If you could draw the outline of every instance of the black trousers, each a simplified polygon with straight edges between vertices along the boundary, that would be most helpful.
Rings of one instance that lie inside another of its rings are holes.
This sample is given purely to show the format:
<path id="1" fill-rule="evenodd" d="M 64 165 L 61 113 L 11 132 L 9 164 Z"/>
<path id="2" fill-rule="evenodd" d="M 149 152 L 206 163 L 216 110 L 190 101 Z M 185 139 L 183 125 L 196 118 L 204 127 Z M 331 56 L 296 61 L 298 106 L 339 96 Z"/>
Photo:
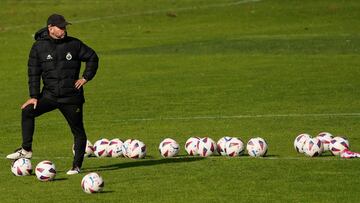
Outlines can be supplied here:
<path id="1" fill-rule="evenodd" d="M 22 137 L 23 141 L 22 145 L 23 149 L 28 151 L 32 151 L 32 144 L 35 125 L 35 118 L 47 112 L 57 109 L 59 109 L 67 121 L 70 127 L 74 137 L 74 147 L 75 153 L 73 163 L 73 167 L 81 167 L 83 162 L 86 145 L 87 139 L 83 124 L 83 104 L 65 104 L 56 102 L 43 97 L 38 100 L 36 110 L 33 105 L 29 105 L 22 110 Z"/>

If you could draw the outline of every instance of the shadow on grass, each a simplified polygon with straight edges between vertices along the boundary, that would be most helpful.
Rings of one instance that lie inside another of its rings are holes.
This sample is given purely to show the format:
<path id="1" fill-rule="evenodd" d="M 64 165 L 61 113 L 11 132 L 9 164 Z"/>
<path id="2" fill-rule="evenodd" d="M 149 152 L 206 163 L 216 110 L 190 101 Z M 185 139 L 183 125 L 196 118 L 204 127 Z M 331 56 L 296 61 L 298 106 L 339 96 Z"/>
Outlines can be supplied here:
<path id="1" fill-rule="evenodd" d="M 213 155 L 213 157 L 217 157 L 232 158 L 260 158 L 258 159 L 265 158 L 276 158 L 281 156 L 273 154 L 263 156 L 261 157 L 253 157 L 248 154 L 241 154 L 243 155 L 233 157 L 229 156 L 217 155 Z"/>
<path id="2" fill-rule="evenodd" d="M 116 191 L 108 191 L 104 190 L 106 191 L 101 191 L 100 194 L 109 193 L 114 193 Z"/>
<path id="3" fill-rule="evenodd" d="M 269 157 L 273 158 L 274 157 L 281 157 L 278 155 L 271 154 L 269 155 L 265 155 L 264 158 Z M 248 154 L 248 156 L 249 156 L 249 155 Z"/>
<path id="4" fill-rule="evenodd" d="M 56 178 L 52 181 L 61 181 L 68 180 L 68 178 Z"/>
<path id="5" fill-rule="evenodd" d="M 324 153 L 319 156 L 320 157 L 332 157 L 335 156 L 330 153 Z"/>
<path id="6" fill-rule="evenodd" d="M 205 159 L 201 157 L 187 157 L 183 156 L 185 157 L 168 158 L 164 159 L 148 160 L 135 160 L 131 162 L 113 164 L 97 167 L 88 168 L 84 168 L 84 171 L 89 172 L 94 170 L 99 171 L 103 171 L 116 170 L 120 169 L 136 167 L 151 166 L 163 164 L 173 164 L 186 162 L 190 162 L 197 161 Z"/>

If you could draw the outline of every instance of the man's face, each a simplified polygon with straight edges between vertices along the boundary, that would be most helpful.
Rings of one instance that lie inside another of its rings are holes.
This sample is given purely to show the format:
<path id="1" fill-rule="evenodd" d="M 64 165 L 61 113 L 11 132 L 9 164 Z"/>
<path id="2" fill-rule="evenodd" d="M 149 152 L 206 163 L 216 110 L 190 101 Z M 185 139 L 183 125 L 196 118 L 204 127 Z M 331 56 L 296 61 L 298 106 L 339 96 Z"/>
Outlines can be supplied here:
<path id="1" fill-rule="evenodd" d="M 49 25 L 48 28 L 50 36 L 55 39 L 61 39 L 65 37 L 66 27 L 62 28 L 60 28 L 56 26 Z"/>

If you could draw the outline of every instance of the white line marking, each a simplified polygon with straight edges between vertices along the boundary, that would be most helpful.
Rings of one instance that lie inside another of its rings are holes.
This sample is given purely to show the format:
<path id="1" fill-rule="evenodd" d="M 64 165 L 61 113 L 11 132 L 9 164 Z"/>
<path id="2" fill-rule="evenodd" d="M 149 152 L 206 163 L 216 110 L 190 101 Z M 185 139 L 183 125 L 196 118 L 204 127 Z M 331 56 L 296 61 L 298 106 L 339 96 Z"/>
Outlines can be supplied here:
<path id="1" fill-rule="evenodd" d="M 178 8 L 173 8 L 175 9 L 169 8 L 157 10 L 153 10 L 142 12 L 133 13 L 125 14 L 113 15 L 100 17 L 88 18 L 89 19 L 75 20 L 71 21 L 71 23 L 76 24 L 88 22 L 98 21 L 108 19 L 136 16 L 147 15 L 162 13 L 171 11 L 174 12 L 196 10 L 221 7 L 234 6 L 249 3 L 253 3 L 261 1 L 262 0 L 243 0 L 235 2 L 218 4 L 214 4 L 203 6 L 197 6 Z M 34 24 L 26 24 L 22 25 L 12 26 L 2 28 L 4 31 L 23 28 L 26 27 L 34 26 Z"/>

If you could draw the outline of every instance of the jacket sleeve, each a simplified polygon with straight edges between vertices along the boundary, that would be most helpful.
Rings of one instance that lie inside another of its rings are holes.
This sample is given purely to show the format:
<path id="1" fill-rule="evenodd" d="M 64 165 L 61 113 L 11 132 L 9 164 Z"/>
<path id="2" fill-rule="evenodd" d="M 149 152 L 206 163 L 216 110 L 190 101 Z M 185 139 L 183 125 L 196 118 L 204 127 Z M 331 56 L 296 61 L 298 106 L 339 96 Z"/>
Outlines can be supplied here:
<path id="1" fill-rule="evenodd" d="M 36 44 L 34 44 L 31 49 L 29 56 L 28 63 L 28 77 L 29 93 L 31 98 L 39 98 L 40 94 L 40 80 L 42 71 L 40 62 L 37 55 L 37 51 Z"/>
<path id="2" fill-rule="evenodd" d="M 83 73 L 82 77 L 88 81 L 90 81 L 95 76 L 96 72 L 97 72 L 99 59 L 95 51 L 86 45 L 84 43 L 80 42 L 80 48 L 79 59 L 84 62 L 86 63 L 85 69 Z"/>

